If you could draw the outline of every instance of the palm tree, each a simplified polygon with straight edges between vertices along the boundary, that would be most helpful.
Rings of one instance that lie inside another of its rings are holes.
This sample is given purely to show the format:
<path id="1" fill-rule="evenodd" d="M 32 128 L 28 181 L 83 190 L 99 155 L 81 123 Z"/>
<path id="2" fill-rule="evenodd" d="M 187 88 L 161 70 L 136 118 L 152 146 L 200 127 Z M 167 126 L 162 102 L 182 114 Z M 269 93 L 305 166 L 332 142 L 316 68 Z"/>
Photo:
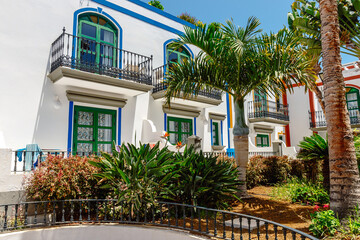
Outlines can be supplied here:
<path id="1" fill-rule="evenodd" d="M 340 51 L 340 45 L 339 28 L 337 0 L 320 0 L 321 31 L 321 40 L 323 60 L 325 108 L 327 124 L 329 148 L 330 176 L 330 207 L 341 217 L 348 215 L 360 199 L 360 181 L 355 152 L 348 110 L 346 106 L 344 77 L 343 79 Z"/>
<path id="2" fill-rule="evenodd" d="M 323 187 L 329 192 L 330 185 L 329 172 L 329 162 L 328 143 L 327 138 L 325 139 L 318 135 L 319 134 L 315 134 L 309 137 L 304 137 L 304 140 L 299 143 L 300 150 L 297 157 L 304 160 L 309 161 L 307 165 L 311 167 L 308 179 L 315 183 L 318 179 L 318 165 L 319 161 L 322 161 L 322 172 L 324 180 L 323 181 Z"/>
<path id="3" fill-rule="evenodd" d="M 281 30 L 276 34 L 265 34 L 255 37 L 260 32 L 258 28 L 260 21 L 254 17 L 250 17 L 245 28 L 235 26 L 232 21 L 227 21 L 226 25 L 219 26 L 212 24 L 194 29 L 185 27 L 185 33 L 179 36 L 179 41 L 174 44 L 174 48 L 187 44 L 199 47 L 200 53 L 194 58 L 172 66 L 167 74 L 168 84 L 166 95 L 168 104 L 174 96 L 188 98 L 202 90 L 209 91 L 214 88 L 224 91 L 233 97 L 235 108 L 235 124 L 233 130 L 236 162 L 238 166 L 240 180 L 245 183 L 240 187 L 240 194 L 246 197 L 246 169 L 248 161 L 248 139 L 249 129 L 245 120 L 244 100 L 246 95 L 250 93 L 255 89 L 275 95 L 292 89 L 292 84 L 303 84 L 307 87 L 314 78 L 310 63 L 298 46 L 297 40 L 291 32 L 286 29 Z"/>
<path id="4" fill-rule="evenodd" d="M 321 52 L 321 27 L 320 14 L 318 6 L 318 1 L 310 0 L 294 0 L 294 1 L 291 7 L 292 11 L 288 15 L 288 24 L 290 29 L 296 32 L 300 37 L 301 43 L 308 55 L 313 61 L 314 72 L 317 76 L 321 71 L 321 61 L 322 57 Z M 348 1 L 346 0 L 337 0 L 339 12 L 339 19 L 344 23 L 340 33 L 340 38 L 345 46 L 349 41 L 349 32 L 352 31 L 352 27 L 347 23 L 359 23 L 358 19 L 360 7 L 355 0 Z M 323 98 L 323 94 L 314 81 L 314 84 L 309 87 L 315 94 L 324 113 L 325 113 L 325 104 Z"/>

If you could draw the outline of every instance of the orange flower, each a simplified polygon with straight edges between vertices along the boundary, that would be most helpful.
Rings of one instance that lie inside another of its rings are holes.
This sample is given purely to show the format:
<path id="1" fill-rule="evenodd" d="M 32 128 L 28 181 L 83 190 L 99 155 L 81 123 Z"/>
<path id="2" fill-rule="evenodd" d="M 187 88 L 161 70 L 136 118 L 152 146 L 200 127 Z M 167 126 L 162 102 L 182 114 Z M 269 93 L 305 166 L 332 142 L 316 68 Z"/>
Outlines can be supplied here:
<path id="1" fill-rule="evenodd" d="M 164 135 L 161 136 L 161 138 L 167 139 L 169 137 L 169 133 L 167 132 L 165 132 Z"/>
<path id="2" fill-rule="evenodd" d="M 179 141 L 178 143 L 177 141 L 176 148 L 179 149 L 182 147 L 183 147 L 183 145 L 181 141 Z"/>

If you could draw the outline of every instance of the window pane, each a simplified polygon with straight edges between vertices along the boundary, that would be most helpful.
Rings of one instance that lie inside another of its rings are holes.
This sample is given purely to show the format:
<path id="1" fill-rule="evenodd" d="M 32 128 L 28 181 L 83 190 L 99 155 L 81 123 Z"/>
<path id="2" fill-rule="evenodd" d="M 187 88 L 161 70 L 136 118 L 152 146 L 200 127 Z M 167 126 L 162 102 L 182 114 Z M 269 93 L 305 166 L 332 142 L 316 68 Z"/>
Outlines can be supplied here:
<path id="1" fill-rule="evenodd" d="M 78 143 L 77 146 L 77 151 L 79 154 L 84 153 L 91 153 L 93 150 L 93 144 L 91 143 Z"/>
<path id="2" fill-rule="evenodd" d="M 96 27 L 85 23 L 82 23 L 82 32 L 81 30 L 82 35 L 84 35 L 94 38 L 96 38 Z"/>
<path id="3" fill-rule="evenodd" d="M 181 122 L 181 132 L 189 133 L 190 131 L 190 123 L 188 122 Z"/>
<path id="4" fill-rule="evenodd" d="M 108 114 L 104 114 L 100 113 L 99 115 L 98 113 L 98 126 L 109 127 L 113 126 L 112 125 L 112 115 Z"/>
<path id="5" fill-rule="evenodd" d="M 114 34 L 112 32 L 102 29 L 101 30 L 101 40 L 112 44 L 114 43 Z"/>
<path id="6" fill-rule="evenodd" d="M 264 137 L 262 138 L 263 142 L 263 146 L 268 146 L 268 138 L 266 137 Z"/>
<path id="7" fill-rule="evenodd" d="M 179 128 L 178 123 L 178 122 L 173 121 L 169 121 L 169 131 L 171 131 L 175 132 L 173 131 L 177 132 Z"/>
<path id="8" fill-rule="evenodd" d="M 347 99 L 348 101 L 357 100 L 357 94 L 355 93 L 350 93 L 348 94 L 347 95 Z"/>
<path id="9" fill-rule="evenodd" d="M 176 144 L 178 141 L 178 134 L 172 133 L 170 133 L 169 136 L 169 142 L 172 144 Z"/>
<path id="10" fill-rule="evenodd" d="M 178 62 L 178 54 L 174 52 L 170 53 L 169 51 L 168 61 L 174 62 Z"/>
<path id="11" fill-rule="evenodd" d="M 98 150 L 99 152 L 103 151 L 101 152 L 106 152 L 110 153 L 112 151 L 111 146 L 112 148 L 111 144 L 98 144 Z"/>
<path id="12" fill-rule="evenodd" d="M 181 62 L 185 61 L 184 60 L 184 59 L 189 60 L 189 57 L 181 55 L 180 54 Z"/>
<path id="13" fill-rule="evenodd" d="M 349 109 L 359 108 L 358 107 L 358 102 L 357 101 L 353 101 L 351 102 L 347 102 L 348 108 Z"/>
<path id="14" fill-rule="evenodd" d="M 93 113 L 91 112 L 87 112 L 79 111 L 78 124 L 81 125 L 89 125 L 89 126 L 93 125 Z"/>
<path id="15" fill-rule="evenodd" d="M 77 140 L 84 141 L 93 141 L 93 128 L 78 127 L 77 132 Z"/>
<path id="16" fill-rule="evenodd" d="M 256 140 L 257 146 L 261 146 L 262 144 L 262 140 L 261 142 L 262 138 L 258 136 L 257 135 Z"/>
<path id="17" fill-rule="evenodd" d="M 98 141 L 112 141 L 112 129 L 98 129 Z"/>
<path id="18" fill-rule="evenodd" d="M 182 144 L 186 144 L 187 142 L 187 140 L 190 135 L 188 134 L 182 134 L 182 139 L 181 140 Z"/>

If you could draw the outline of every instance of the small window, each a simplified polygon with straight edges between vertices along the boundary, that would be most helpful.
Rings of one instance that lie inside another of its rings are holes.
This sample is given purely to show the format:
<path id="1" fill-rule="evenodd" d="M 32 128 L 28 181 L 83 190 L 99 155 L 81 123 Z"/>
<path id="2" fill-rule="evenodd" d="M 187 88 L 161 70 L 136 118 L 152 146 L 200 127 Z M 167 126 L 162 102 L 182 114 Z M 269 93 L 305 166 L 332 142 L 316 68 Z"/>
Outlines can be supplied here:
<path id="1" fill-rule="evenodd" d="M 351 124 L 357 124 L 359 121 L 359 108 L 360 104 L 359 103 L 360 100 L 359 95 L 359 90 L 355 88 L 346 88 L 346 101 L 348 110 L 350 117 Z"/>
<path id="2" fill-rule="evenodd" d="M 219 123 L 217 122 L 213 122 L 212 125 L 212 133 L 213 145 L 215 146 L 219 146 Z"/>
<path id="3" fill-rule="evenodd" d="M 172 117 L 168 117 L 168 125 L 169 141 L 171 144 L 175 144 L 181 141 L 183 143 L 181 144 L 186 144 L 187 140 L 187 138 L 193 134 L 192 129 L 192 121 L 191 119 L 187 119 Z"/>
<path id="4" fill-rule="evenodd" d="M 262 134 L 258 134 L 256 137 L 256 146 L 259 147 L 269 147 L 269 135 Z"/>

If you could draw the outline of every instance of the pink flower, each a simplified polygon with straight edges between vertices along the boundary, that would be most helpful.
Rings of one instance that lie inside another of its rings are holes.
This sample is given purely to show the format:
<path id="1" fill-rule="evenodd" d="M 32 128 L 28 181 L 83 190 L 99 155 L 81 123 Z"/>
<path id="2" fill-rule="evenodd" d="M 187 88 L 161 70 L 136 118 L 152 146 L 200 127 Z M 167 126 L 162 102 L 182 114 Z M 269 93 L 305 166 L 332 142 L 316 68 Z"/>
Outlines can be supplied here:
<path id="1" fill-rule="evenodd" d="M 120 153 L 120 146 L 118 145 L 115 146 L 116 151 Z"/>
<path id="2" fill-rule="evenodd" d="M 325 204 L 324 206 L 323 204 L 323 208 L 328 209 L 331 207 L 327 204 Z"/>

